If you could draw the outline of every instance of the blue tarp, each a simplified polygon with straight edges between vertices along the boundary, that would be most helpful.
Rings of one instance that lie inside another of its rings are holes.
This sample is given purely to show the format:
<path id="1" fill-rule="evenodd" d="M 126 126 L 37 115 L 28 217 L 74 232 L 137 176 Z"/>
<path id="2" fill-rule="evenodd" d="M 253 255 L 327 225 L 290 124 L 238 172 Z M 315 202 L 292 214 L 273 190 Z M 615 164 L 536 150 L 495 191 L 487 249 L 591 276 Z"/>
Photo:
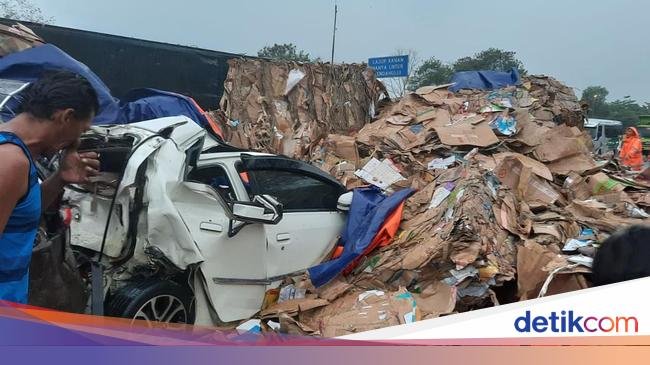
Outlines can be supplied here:
<path id="1" fill-rule="evenodd" d="M 490 90 L 497 89 L 512 85 L 518 85 L 521 83 L 520 76 L 517 70 L 514 68 L 508 72 L 494 71 L 468 71 L 456 72 L 453 76 L 451 82 L 455 84 L 449 88 L 452 92 L 456 92 L 461 89 L 471 89 Z"/>
<path id="2" fill-rule="evenodd" d="M 121 101 L 120 106 L 119 116 L 117 120 L 117 124 L 132 123 L 164 117 L 178 115 L 184 115 L 196 122 L 204 128 L 208 127 L 208 122 L 206 118 L 197 108 L 191 98 L 171 92 L 148 88 L 131 90 Z"/>
<path id="3" fill-rule="evenodd" d="M 86 78 L 97 92 L 100 106 L 100 111 L 96 116 L 93 122 L 95 124 L 108 124 L 112 123 L 117 119 L 118 113 L 118 102 L 110 93 L 109 89 L 98 76 L 91 71 L 88 67 L 73 58 L 58 48 L 50 44 L 46 44 L 19 52 L 10 54 L 0 59 L 0 78 L 28 82 L 33 82 L 40 78 L 43 73 L 48 70 L 65 70 L 74 72 Z"/>
<path id="4" fill-rule="evenodd" d="M 342 255 L 333 260 L 322 263 L 309 269 L 310 280 L 316 287 L 320 287 L 336 277 L 352 262 L 361 255 L 370 244 L 390 214 L 407 198 L 413 193 L 414 189 L 403 189 L 389 196 L 383 195 L 377 187 L 354 189 L 352 201 L 348 215 L 347 222 L 341 237 L 344 248 Z"/>
<path id="5" fill-rule="evenodd" d="M 32 82 L 38 79 L 46 70 L 65 70 L 74 72 L 86 78 L 97 92 L 100 106 L 99 112 L 93 120 L 93 124 L 124 124 L 165 117 L 183 115 L 188 117 L 204 128 L 208 126 L 208 121 L 190 97 L 170 92 L 153 89 L 138 89 L 130 91 L 121 102 L 112 96 L 109 89 L 98 76 L 87 67 L 53 45 L 47 44 L 8 55 L 0 60 L 0 78 L 28 82 Z M 20 96 L 9 103 L 9 107 L 2 111 L 3 120 L 9 120 L 20 102 Z"/>

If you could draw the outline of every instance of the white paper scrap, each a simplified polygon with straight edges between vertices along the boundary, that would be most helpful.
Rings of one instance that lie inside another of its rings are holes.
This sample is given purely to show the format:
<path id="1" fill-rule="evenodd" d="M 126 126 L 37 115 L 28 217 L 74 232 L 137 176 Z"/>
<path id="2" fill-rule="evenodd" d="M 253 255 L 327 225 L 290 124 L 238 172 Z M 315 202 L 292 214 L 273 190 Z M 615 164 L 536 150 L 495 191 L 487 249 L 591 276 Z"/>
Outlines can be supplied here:
<path id="1" fill-rule="evenodd" d="M 439 158 L 435 159 L 430 162 L 429 161 L 428 168 L 429 170 L 438 169 L 446 169 L 456 161 L 456 157 L 452 155 L 452 156 L 442 159 L 444 158 Z"/>
<path id="2" fill-rule="evenodd" d="M 569 252 L 570 251 L 574 251 L 582 247 L 586 247 L 592 244 L 594 242 L 590 240 L 587 240 L 569 239 L 571 240 L 567 241 L 562 250 L 565 251 Z"/>
<path id="3" fill-rule="evenodd" d="M 435 190 L 430 203 L 429 208 L 429 209 L 437 207 L 451 194 L 451 191 L 447 190 L 444 186 L 440 186 Z"/>
<path id="4" fill-rule="evenodd" d="M 385 190 L 397 181 L 404 180 L 404 177 L 395 168 L 389 160 L 380 161 L 374 158 L 373 158 L 361 169 L 356 171 L 355 175 L 369 183 L 380 188 L 380 189 Z"/>

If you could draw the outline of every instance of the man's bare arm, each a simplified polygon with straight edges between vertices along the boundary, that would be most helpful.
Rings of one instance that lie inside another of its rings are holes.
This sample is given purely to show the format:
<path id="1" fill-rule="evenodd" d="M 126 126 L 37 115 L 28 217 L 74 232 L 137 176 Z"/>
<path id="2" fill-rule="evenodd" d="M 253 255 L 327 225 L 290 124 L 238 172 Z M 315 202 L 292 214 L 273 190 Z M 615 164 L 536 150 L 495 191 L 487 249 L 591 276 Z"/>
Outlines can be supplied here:
<path id="1" fill-rule="evenodd" d="M 9 218 L 17 203 L 27 192 L 29 181 L 29 161 L 20 147 L 12 144 L 2 144 L 0 147 L 0 156 L 3 156 L 0 160 L 0 234 L 4 231 L 6 225 Z"/>
<path id="2" fill-rule="evenodd" d="M 44 211 L 54 202 L 59 195 L 66 184 L 61 177 L 60 173 L 58 171 L 53 174 L 41 183 L 41 210 Z"/>

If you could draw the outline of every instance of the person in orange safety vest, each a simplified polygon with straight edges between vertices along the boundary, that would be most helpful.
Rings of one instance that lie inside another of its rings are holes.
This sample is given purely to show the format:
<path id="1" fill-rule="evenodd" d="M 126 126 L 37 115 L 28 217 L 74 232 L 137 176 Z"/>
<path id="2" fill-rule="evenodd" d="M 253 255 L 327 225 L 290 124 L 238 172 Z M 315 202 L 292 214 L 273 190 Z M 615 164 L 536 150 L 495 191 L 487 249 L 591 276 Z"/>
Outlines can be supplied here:
<path id="1" fill-rule="evenodd" d="M 644 164 L 642 150 L 642 141 L 638 130 L 634 127 L 628 127 L 624 136 L 619 154 L 621 164 L 635 170 L 640 170 Z"/>

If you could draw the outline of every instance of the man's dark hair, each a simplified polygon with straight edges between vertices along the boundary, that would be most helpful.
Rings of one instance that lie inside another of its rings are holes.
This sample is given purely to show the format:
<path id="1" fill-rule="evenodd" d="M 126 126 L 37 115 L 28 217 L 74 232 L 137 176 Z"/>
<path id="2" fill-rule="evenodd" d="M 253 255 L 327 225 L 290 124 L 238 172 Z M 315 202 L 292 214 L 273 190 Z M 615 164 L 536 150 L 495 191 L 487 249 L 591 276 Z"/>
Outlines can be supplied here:
<path id="1" fill-rule="evenodd" d="M 87 79 L 75 73 L 67 71 L 51 71 L 46 73 L 38 80 L 27 87 L 22 95 L 24 100 L 21 106 L 21 111 L 30 113 L 36 117 L 46 119 L 51 118 L 55 111 L 70 108 L 74 110 L 74 116 L 79 119 L 89 117 L 93 112 L 97 114 L 99 107 L 97 93 Z"/>
<path id="2" fill-rule="evenodd" d="M 615 233 L 603 242 L 601 246 L 597 251 L 594 259 L 592 281 L 594 286 L 610 284 L 650 276 L 650 226 L 642 226 L 639 225 L 626 228 Z"/>

